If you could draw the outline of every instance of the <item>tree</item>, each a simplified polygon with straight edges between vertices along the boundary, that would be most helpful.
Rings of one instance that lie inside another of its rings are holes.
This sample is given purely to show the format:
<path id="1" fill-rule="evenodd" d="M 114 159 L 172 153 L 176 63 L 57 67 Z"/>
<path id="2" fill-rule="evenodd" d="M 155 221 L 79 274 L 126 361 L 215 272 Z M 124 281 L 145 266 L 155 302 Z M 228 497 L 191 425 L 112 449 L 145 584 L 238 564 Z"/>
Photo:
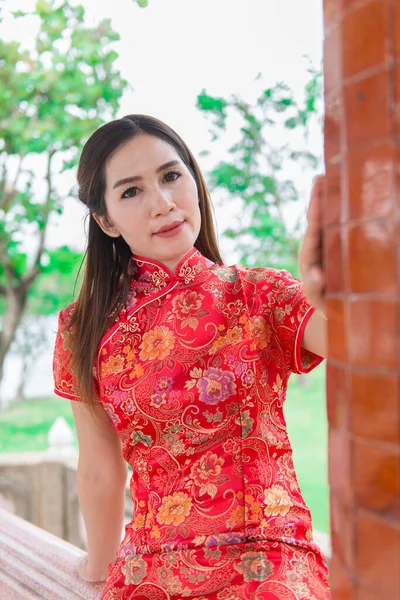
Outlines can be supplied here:
<path id="1" fill-rule="evenodd" d="M 126 84 L 114 64 L 118 55 L 112 45 L 120 38 L 112 29 L 109 20 L 104 20 L 92 29 L 85 25 L 83 7 L 66 1 L 38 0 L 34 14 L 38 20 L 39 32 L 31 48 L 23 48 L 18 43 L 0 41 L 0 67 L 2 75 L 0 81 L 0 293 L 2 313 L 0 336 L 0 383 L 3 375 L 4 361 L 27 306 L 28 295 L 41 276 L 44 284 L 46 277 L 46 269 L 57 257 L 46 247 L 46 232 L 53 214 L 61 214 L 64 201 L 71 191 L 56 189 L 57 175 L 76 166 L 78 153 L 86 138 L 107 119 L 115 117 Z M 27 15 L 18 10 L 13 16 L 23 19 Z M 44 161 L 45 168 L 44 178 L 40 174 L 40 167 Z"/>
<path id="2" fill-rule="evenodd" d="M 45 318 L 25 314 L 17 330 L 9 352 L 16 354 L 21 360 L 21 373 L 17 389 L 15 394 L 14 401 L 20 401 L 25 399 L 25 389 L 34 365 L 38 358 L 48 345 L 48 330 L 45 323 Z"/>
<path id="3" fill-rule="evenodd" d="M 263 90 L 253 105 L 237 96 L 226 98 L 210 96 L 205 90 L 197 97 L 197 106 L 207 117 L 211 125 L 210 131 L 214 142 L 221 139 L 227 131 L 231 134 L 236 124 L 240 124 L 235 143 L 229 147 L 227 160 L 220 162 L 209 174 L 210 187 L 223 193 L 224 207 L 228 200 L 239 199 L 241 206 L 237 219 L 223 234 L 235 239 L 241 262 L 248 266 L 272 266 L 286 268 L 296 274 L 299 239 L 299 221 L 290 227 L 285 218 L 285 207 L 298 200 L 299 194 L 293 181 L 284 175 L 284 167 L 296 162 L 315 169 L 319 159 L 305 148 L 305 139 L 311 119 L 318 118 L 322 101 L 321 74 L 310 67 L 310 78 L 305 88 L 305 98 L 301 105 L 295 101 L 293 94 L 287 85 L 280 83 Z M 295 149 L 289 135 L 294 132 L 300 133 L 301 148 Z"/>
<path id="4" fill-rule="evenodd" d="M 65 245 L 56 249 L 44 251 L 44 259 L 41 272 L 28 292 L 27 306 L 8 352 L 19 358 L 21 366 L 19 383 L 14 397 L 15 401 L 25 399 L 25 388 L 35 364 L 42 352 L 49 348 L 50 331 L 48 325 L 48 316 L 57 314 L 63 308 L 73 301 L 79 268 L 83 257 L 82 253 L 72 250 Z"/>
<path id="5" fill-rule="evenodd" d="M 39 317 L 58 314 L 60 310 L 72 302 L 74 298 L 74 290 L 78 283 L 77 279 L 80 266 L 83 258 L 83 254 L 64 245 L 58 248 L 50 250 L 46 248 L 44 255 L 45 260 L 42 261 L 41 271 L 40 275 L 30 289 L 28 295 L 27 311 L 31 315 Z"/>

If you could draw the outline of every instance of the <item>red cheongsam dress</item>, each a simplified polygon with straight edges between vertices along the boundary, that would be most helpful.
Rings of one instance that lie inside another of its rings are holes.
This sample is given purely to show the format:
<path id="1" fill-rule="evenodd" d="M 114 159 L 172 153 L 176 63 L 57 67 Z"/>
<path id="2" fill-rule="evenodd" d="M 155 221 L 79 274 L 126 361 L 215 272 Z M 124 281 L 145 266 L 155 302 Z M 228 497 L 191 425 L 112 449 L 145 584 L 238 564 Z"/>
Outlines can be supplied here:
<path id="1" fill-rule="evenodd" d="M 121 438 L 124 457 L 133 469 L 130 486 L 134 510 L 105 585 L 101 600 L 176 600 L 194 598 L 201 600 L 321 600 L 329 598 L 326 563 L 313 540 L 311 517 L 298 485 L 283 410 L 289 374 L 310 372 L 323 359 L 301 348 L 304 329 L 313 311 L 305 298 L 302 285 L 287 272 L 266 268 L 215 265 L 194 249 L 185 255 L 174 273 L 160 263 L 136 255 L 132 259 L 131 291 L 125 306 L 100 342 L 94 370 L 99 398 Z M 61 312 L 54 356 L 55 393 L 68 399 L 80 401 L 69 369 L 65 328 L 74 305 Z"/>

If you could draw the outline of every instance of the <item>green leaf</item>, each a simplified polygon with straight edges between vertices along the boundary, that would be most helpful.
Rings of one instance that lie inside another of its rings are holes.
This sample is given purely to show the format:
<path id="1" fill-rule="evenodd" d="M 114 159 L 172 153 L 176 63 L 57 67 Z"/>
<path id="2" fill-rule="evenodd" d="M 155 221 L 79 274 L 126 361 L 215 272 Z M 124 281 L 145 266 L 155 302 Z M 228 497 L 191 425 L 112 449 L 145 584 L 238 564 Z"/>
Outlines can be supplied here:
<path id="1" fill-rule="evenodd" d="M 293 129 L 297 127 L 299 123 L 299 121 L 297 117 L 291 117 L 285 121 L 285 126 L 289 129 Z"/>
<path id="2" fill-rule="evenodd" d="M 299 102 L 294 97 L 289 87 L 283 81 L 262 91 L 253 103 L 238 96 L 226 98 L 212 97 L 203 90 L 197 99 L 197 106 L 211 125 L 212 141 L 220 141 L 229 137 L 228 159 L 219 162 L 207 173 L 211 189 L 223 193 L 222 207 L 234 198 L 242 204 L 237 219 L 233 218 L 223 235 L 232 240 L 243 264 L 249 266 L 272 266 L 288 268 L 297 275 L 297 256 L 299 241 L 299 227 L 295 224 L 290 226 L 286 223 L 283 208 L 299 201 L 299 193 L 293 181 L 284 178 L 283 173 L 294 161 L 304 168 L 316 169 L 318 158 L 307 149 L 307 129 L 311 119 L 320 111 L 322 94 L 319 75 L 315 70 L 310 72 L 310 80 L 305 88 L 303 101 Z M 298 144 L 298 133 L 303 134 L 304 145 Z M 291 133 L 296 130 L 296 139 Z"/>

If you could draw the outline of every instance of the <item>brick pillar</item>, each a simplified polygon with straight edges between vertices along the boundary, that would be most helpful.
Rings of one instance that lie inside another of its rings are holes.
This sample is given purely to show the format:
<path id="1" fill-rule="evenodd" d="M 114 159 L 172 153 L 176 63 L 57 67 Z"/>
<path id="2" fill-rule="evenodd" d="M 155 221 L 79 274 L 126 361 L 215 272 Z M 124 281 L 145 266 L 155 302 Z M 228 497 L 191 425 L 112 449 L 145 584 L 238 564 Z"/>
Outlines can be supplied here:
<path id="1" fill-rule="evenodd" d="M 331 570 L 332 600 L 400 600 L 400 202 L 399 185 L 400 163 L 400 0 L 324 0 L 324 62 L 326 110 L 325 127 L 326 192 L 324 201 L 325 265 L 327 276 L 327 311 L 329 324 L 328 401 L 331 503 L 331 524 L 333 551 Z"/>

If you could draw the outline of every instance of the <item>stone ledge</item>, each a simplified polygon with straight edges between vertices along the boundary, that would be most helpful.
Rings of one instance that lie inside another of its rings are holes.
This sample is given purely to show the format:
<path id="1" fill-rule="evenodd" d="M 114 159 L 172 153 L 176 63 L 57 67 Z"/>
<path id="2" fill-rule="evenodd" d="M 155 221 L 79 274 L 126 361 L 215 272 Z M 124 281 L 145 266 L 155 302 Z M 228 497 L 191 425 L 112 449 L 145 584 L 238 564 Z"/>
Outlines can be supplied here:
<path id="1" fill-rule="evenodd" d="M 0 454 L 0 465 L 13 466 L 25 465 L 27 464 L 32 465 L 41 464 L 44 462 L 62 463 L 75 469 L 78 461 L 78 454 L 76 450 L 72 449 L 72 450 L 64 454 L 55 453 L 48 450 L 47 451 L 29 452 L 17 452 Z"/>
<path id="2" fill-rule="evenodd" d="M 89 584 L 79 579 L 75 569 L 76 561 L 85 553 L 76 547 L 18 517 L 6 511 L 0 510 L 0 598 L 6 600 L 99 600 L 104 584 Z"/>
<path id="3" fill-rule="evenodd" d="M 99 600 L 104 584 L 88 584 L 79 579 L 75 570 L 75 566 L 83 551 L 38 527 L 10 513 L 0 509 L 0 599 L 9 600 Z M 314 539 L 328 559 L 331 553 L 329 536 L 315 531 Z"/>

